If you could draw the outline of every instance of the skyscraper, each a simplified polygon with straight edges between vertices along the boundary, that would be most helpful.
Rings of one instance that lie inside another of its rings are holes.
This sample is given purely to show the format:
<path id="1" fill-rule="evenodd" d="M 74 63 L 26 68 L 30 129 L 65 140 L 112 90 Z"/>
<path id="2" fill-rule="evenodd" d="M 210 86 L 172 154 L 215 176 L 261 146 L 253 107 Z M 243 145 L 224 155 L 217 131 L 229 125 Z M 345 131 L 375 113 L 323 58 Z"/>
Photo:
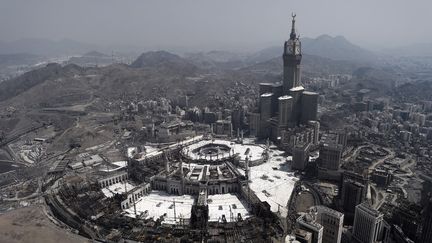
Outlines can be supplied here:
<path id="1" fill-rule="evenodd" d="M 278 98 L 279 102 L 279 126 L 282 128 L 287 128 L 291 119 L 292 105 L 292 96 L 285 95 Z"/>
<path id="2" fill-rule="evenodd" d="M 355 213 L 354 223 L 353 228 L 353 237 L 357 242 L 362 243 L 373 243 L 378 242 L 381 235 L 382 226 L 383 222 L 383 215 L 378 211 L 374 209 L 367 203 L 363 203 L 356 206 Z"/>
<path id="3" fill-rule="evenodd" d="M 301 105 L 302 103 L 302 111 L 303 113 L 301 117 L 301 123 L 302 123 L 306 124 L 308 121 L 313 120 L 317 120 L 318 108 L 318 93 L 308 91 L 304 91 L 302 95 L 302 100 Z"/>
<path id="4" fill-rule="evenodd" d="M 315 206 L 310 209 L 312 210 L 316 210 L 317 214 L 317 219 L 316 221 L 324 227 L 323 236 L 323 243 L 341 243 L 343 224 L 344 218 L 344 214 L 335 210 L 329 208 L 324 206 L 318 205 L 320 206 Z"/>
<path id="5" fill-rule="evenodd" d="M 290 37 L 284 44 L 283 55 L 283 79 L 281 83 L 260 83 L 260 107 L 259 112 L 261 115 L 260 138 L 269 138 L 278 143 L 282 142 L 283 134 L 291 134 L 286 132 L 287 130 L 298 127 L 300 125 L 306 125 L 311 121 L 317 121 L 318 101 L 318 93 L 305 91 L 304 87 L 301 86 L 301 63 L 302 55 L 301 42 L 296 32 L 295 23 L 295 15 L 293 15 Z M 284 138 L 285 142 L 290 138 Z"/>
<path id="6" fill-rule="evenodd" d="M 427 206 L 423 215 L 423 225 L 422 229 L 421 242 L 424 243 L 428 243 L 432 242 L 432 197 L 429 201 Z"/>
<path id="7" fill-rule="evenodd" d="M 367 179 L 360 175 L 350 172 L 344 172 L 342 182 L 342 206 L 345 214 L 350 213 L 355 213 L 355 207 L 359 204 L 366 200 L 367 193 L 368 183 Z"/>
<path id="8" fill-rule="evenodd" d="M 329 144 L 325 143 L 320 145 L 320 152 L 319 156 L 321 164 L 319 165 L 323 168 L 330 170 L 339 170 L 340 166 L 341 156 L 342 158 L 342 152 L 343 148 L 342 145 L 334 144 Z"/>
<path id="9" fill-rule="evenodd" d="M 310 144 L 308 143 L 300 143 L 296 145 L 295 145 L 292 152 L 293 153 L 293 157 L 292 161 L 293 161 L 292 165 L 292 169 L 299 170 L 303 170 L 306 168 L 309 161 L 309 154 Z"/>
<path id="10" fill-rule="evenodd" d="M 313 206 L 309 208 L 307 213 L 301 216 L 297 220 L 298 226 L 305 231 L 312 233 L 312 242 L 335 243 L 341 243 L 343 224 L 344 218 L 344 214 L 337 211 L 324 206 L 318 205 L 320 206 Z"/>
<path id="11" fill-rule="evenodd" d="M 284 94 L 288 94 L 289 90 L 300 85 L 301 74 L 300 69 L 300 65 L 302 57 L 301 48 L 301 43 L 296 33 L 295 26 L 295 19 L 296 15 L 293 15 L 291 32 L 289 40 L 286 41 L 284 45 L 283 60 L 284 65 L 283 70 L 283 90 Z"/>

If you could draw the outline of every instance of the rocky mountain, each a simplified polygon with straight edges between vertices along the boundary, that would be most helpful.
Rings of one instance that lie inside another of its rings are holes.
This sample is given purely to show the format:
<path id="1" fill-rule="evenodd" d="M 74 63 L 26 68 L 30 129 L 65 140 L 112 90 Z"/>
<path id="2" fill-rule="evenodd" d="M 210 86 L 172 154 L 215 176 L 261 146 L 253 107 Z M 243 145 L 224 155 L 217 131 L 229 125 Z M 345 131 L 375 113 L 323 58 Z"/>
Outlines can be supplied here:
<path id="1" fill-rule="evenodd" d="M 166 51 L 150 51 L 152 52 L 147 52 L 140 55 L 130 66 L 133 68 L 149 68 L 159 70 L 163 70 L 167 72 L 180 74 L 185 75 L 193 75 L 198 69 L 196 66 L 186 59 L 174 54 L 170 53 Z"/>
<path id="2" fill-rule="evenodd" d="M 352 61 L 367 62 L 375 60 L 378 57 L 372 52 L 364 49 L 352 43 L 347 40 L 342 36 L 332 37 L 328 35 L 322 35 L 314 39 L 312 38 L 302 38 L 302 50 L 304 54 L 307 54 L 331 59 L 336 60 L 345 60 Z M 270 47 L 262 50 L 250 56 L 250 60 L 253 62 L 260 62 L 265 61 L 278 56 L 279 58 L 282 54 L 283 50 L 282 46 L 275 47 Z"/>
<path id="3" fill-rule="evenodd" d="M 184 55 L 185 58 L 195 65 L 201 68 L 206 69 L 235 69 L 246 66 L 250 63 L 247 62 L 248 55 L 241 53 L 236 53 L 227 51 L 213 50 L 215 51 L 192 53 L 188 53 Z"/>
<path id="4" fill-rule="evenodd" d="M 185 59 L 166 51 L 143 53 L 132 65 L 116 64 L 100 67 L 82 67 L 75 64 L 62 65 L 53 63 L 46 66 L 26 73 L 18 77 L 10 79 L 0 83 L 0 106 L 11 106 L 25 108 L 48 108 L 78 105 L 87 105 L 96 99 L 111 100 L 120 98 L 125 94 L 139 94 L 147 98 L 165 96 L 172 96 L 187 90 L 194 90 L 195 80 L 187 78 L 194 76 L 199 69 Z M 91 54 L 86 56 L 95 56 L 95 53 Z"/>
<path id="5" fill-rule="evenodd" d="M 303 54 L 302 63 L 302 72 L 306 75 L 325 75 L 339 73 L 351 74 L 355 70 L 361 66 L 357 63 L 348 61 L 344 61 L 334 60 L 327 58 L 313 55 Z M 249 66 L 243 69 L 249 71 L 257 73 L 266 73 L 281 74 L 283 70 L 283 63 L 282 56 L 280 55 L 278 56 L 266 61 L 257 63 Z"/>
<path id="6" fill-rule="evenodd" d="M 328 35 L 322 35 L 314 39 L 310 38 L 302 38 L 302 47 L 304 51 L 308 54 L 320 56 L 325 57 L 336 60 L 365 61 L 365 62 L 374 60 L 377 58 L 375 54 L 352 43 L 342 36 L 332 37 Z"/>
<path id="7" fill-rule="evenodd" d="M 58 76 L 60 74 L 61 66 L 58 64 L 52 63 L 54 64 L 49 64 L 45 67 L 28 72 L 14 79 L 5 81 L 0 84 L 0 101 L 2 101 L 15 97 L 28 90 L 45 82 L 47 79 Z"/>
<path id="8" fill-rule="evenodd" d="M 175 97 L 186 92 L 192 92 L 195 100 L 199 100 L 201 105 L 211 96 L 223 96 L 227 89 L 239 83 L 252 87 L 257 87 L 257 83 L 271 80 L 279 77 L 282 72 L 282 59 L 279 55 L 275 58 L 259 63 L 250 65 L 244 60 L 237 61 L 245 67 L 234 69 L 216 69 L 219 75 L 214 75 L 214 69 L 207 70 L 197 66 L 187 59 L 165 51 L 153 51 L 144 53 L 137 58 L 131 65 L 116 64 L 99 67 L 90 66 L 84 67 L 73 64 L 63 66 L 59 64 L 50 64 L 42 68 L 28 72 L 18 77 L 0 83 L 0 107 L 11 106 L 25 108 L 49 108 L 73 106 L 87 107 L 87 105 L 94 105 L 95 100 L 102 100 L 109 101 L 119 99 L 125 94 L 148 98 L 163 97 Z M 302 62 L 304 75 L 315 74 L 350 73 L 359 66 L 347 61 L 337 61 L 326 58 L 305 54 Z M 83 56 L 88 57 L 98 57 L 107 58 L 104 54 L 92 52 Z M 231 59 L 222 58 L 218 56 L 220 63 L 228 64 Z M 237 62 L 233 58 L 231 62 Z"/>

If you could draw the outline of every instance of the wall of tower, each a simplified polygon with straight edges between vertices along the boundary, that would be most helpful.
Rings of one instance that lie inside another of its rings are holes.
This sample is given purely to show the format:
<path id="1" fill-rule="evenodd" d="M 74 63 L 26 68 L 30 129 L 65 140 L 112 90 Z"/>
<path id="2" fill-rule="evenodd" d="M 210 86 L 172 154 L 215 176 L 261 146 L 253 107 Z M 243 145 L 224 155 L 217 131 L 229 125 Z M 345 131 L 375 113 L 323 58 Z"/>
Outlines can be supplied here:
<path id="1" fill-rule="evenodd" d="M 316 93 L 306 91 L 302 93 L 301 102 L 301 110 L 302 110 L 300 123 L 307 124 L 308 121 L 313 120 L 317 120 L 318 108 L 318 94 Z"/>
<path id="2" fill-rule="evenodd" d="M 291 89 L 290 88 L 289 95 L 293 97 L 292 101 L 293 105 L 293 109 L 292 110 L 290 124 L 291 126 L 295 126 L 299 125 L 300 120 L 300 116 L 302 112 L 301 107 L 301 102 L 302 94 L 304 90 L 303 87 L 295 87 Z"/>
<path id="3" fill-rule="evenodd" d="M 290 96 L 281 96 L 283 97 L 279 97 L 279 126 L 282 127 L 288 127 L 292 111 L 292 109 L 293 103 L 292 105 L 293 98 Z"/>
<path id="4" fill-rule="evenodd" d="M 272 105 L 273 93 L 266 93 L 260 96 L 260 117 L 261 115 L 260 123 L 260 127 L 259 132 L 260 130 L 260 136 L 264 137 L 268 137 L 270 129 L 269 121 L 272 116 Z"/>

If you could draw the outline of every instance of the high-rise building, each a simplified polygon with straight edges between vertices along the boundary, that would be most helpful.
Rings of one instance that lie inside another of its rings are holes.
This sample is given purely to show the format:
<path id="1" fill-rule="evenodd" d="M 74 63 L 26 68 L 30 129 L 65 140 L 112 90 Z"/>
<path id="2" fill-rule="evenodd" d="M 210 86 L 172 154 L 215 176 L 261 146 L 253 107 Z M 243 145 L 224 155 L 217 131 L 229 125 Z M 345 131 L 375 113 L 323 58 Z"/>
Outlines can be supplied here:
<path id="1" fill-rule="evenodd" d="M 317 121 L 309 121 L 308 123 L 313 129 L 313 145 L 318 145 L 319 141 L 319 135 L 320 123 Z"/>
<path id="2" fill-rule="evenodd" d="M 289 40 L 286 41 L 284 45 L 283 60 L 284 65 L 283 70 L 283 90 L 285 94 L 289 93 L 289 90 L 300 85 L 301 75 L 300 69 L 300 65 L 302 57 L 301 43 L 296 33 L 295 26 L 295 15 L 293 15 L 291 32 Z"/>
<path id="3" fill-rule="evenodd" d="M 320 167 L 330 170 L 339 170 L 340 166 L 340 163 L 342 155 L 343 148 L 342 145 L 335 144 L 331 144 L 323 143 L 325 144 L 321 144 L 320 149 L 319 160 L 320 158 Z"/>
<path id="4" fill-rule="evenodd" d="M 271 83 L 260 83 L 259 86 L 259 95 L 261 95 L 267 93 L 273 93 L 273 85 L 275 84 Z"/>
<path id="5" fill-rule="evenodd" d="M 248 114 L 249 132 L 251 136 L 255 136 L 255 137 L 259 136 L 260 122 L 260 115 L 259 113 L 255 113 L 251 112 L 249 113 Z"/>
<path id="6" fill-rule="evenodd" d="M 297 86 L 295 87 L 290 89 L 289 91 L 289 95 L 293 97 L 293 106 L 290 123 L 294 126 L 298 126 L 300 124 L 301 116 L 303 113 L 302 109 L 301 104 L 302 93 L 304 92 L 304 88 L 301 86 Z"/>
<path id="7" fill-rule="evenodd" d="M 292 99 L 293 101 L 292 96 L 285 95 L 278 98 L 279 102 L 279 127 L 283 128 L 287 128 L 291 119 L 292 107 L 293 106 Z"/>
<path id="8" fill-rule="evenodd" d="M 432 242 L 432 197 L 429 201 L 427 206 L 423 215 L 423 224 L 422 229 L 421 242 L 424 243 L 428 243 Z"/>
<path id="9" fill-rule="evenodd" d="M 309 150 L 310 144 L 308 143 L 301 143 L 296 145 L 295 145 L 293 150 L 292 169 L 299 170 L 304 170 L 306 167 L 309 160 Z"/>
<path id="10" fill-rule="evenodd" d="M 297 218 L 297 223 L 300 228 L 311 233 L 312 233 L 312 243 L 322 243 L 323 231 L 324 229 L 322 225 L 316 222 L 316 212 L 312 212 L 299 216 L 301 217 Z"/>
<path id="11" fill-rule="evenodd" d="M 273 93 L 265 93 L 260 96 L 260 107 L 261 121 L 260 132 L 262 137 L 269 137 L 270 131 L 270 127 L 269 123 L 270 119 L 272 116 L 272 103 Z"/>
<path id="12" fill-rule="evenodd" d="M 297 229 L 294 231 L 295 239 L 301 243 L 312 243 L 312 233 L 301 229 Z"/>
<path id="13" fill-rule="evenodd" d="M 316 210 L 317 214 L 317 219 L 316 221 L 324 227 L 323 236 L 323 243 L 341 243 L 343 225 L 344 219 L 344 214 L 335 210 L 319 205 L 321 206 L 315 206 L 310 209 L 312 210 Z"/>
<path id="14" fill-rule="evenodd" d="M 379 241 L 382 233 L 383 215 L 378 211 L 374 209 L 367 203 L 363 203 L 356 206 L 355 213 L 354 223 L 353 228 L 353 237 L 357 242 L 362 243 L 374 243 Z"/>
<path id="15" fill-rule="evenodd" d="M 320 206 L 313 206 L 309 208 L 307 213 L 301 216 L 297 220 L 298 226 L 305 231 L 309 231 L 312 235 L 312 242 L 335 243 L 341 243 L 343 224 L 344 218 L 344 214 L 337 211 L 324 206 L 318 205 Z"/>
<path id="16" fill-rule="evenodd" d="M 234 131 L 241 130 L 243 129 L 245 117 L 245 110 L 243 107 L 239 107 L 235 109 L 234 109 L 231 114 L 231 121 L 233 125 L 233 129 Z"/>
<path id="17" fill-rule="evenodd" d="M 342 206 L 345 214 L 350 213 L 355 213 L 355 207 L 361 203 L 366 200 L 368 185 L 368 180 L 361 175 L 356 174 L 351 172 L 344 172 L 342 180 L 342 190 L 341 194 L 342 198 Z"/>
<path id="18" fill-rule="evenodd" d="M 283 138 L 283 134 L 287 135 L 294 134 L 290 132 L 285 132 L 289 129 L 308 124 L 309 121 L 314 121 L 317 119 L 318 103 L 318 94 L 313 92 L 307 92 L 301 85 L 301 67 L 300 65 L 302 57 L 301 43 L 297 35 L 295 27 L 295 15 L 293 15 L 291 32 L 290 37 L 284 44 L 283 56 L 283 78 L 282 83 L 261 83 L 259 92 L 260 96 L 260 112 L 261 116 L 260 123 L 260 137 L 265 138 L 269 138 L 278 143 L 287 142 L 290 138 Z"/>
<path id="19" fill-rule="evenodd" d="M 301 103 L 302 113 L 300 122 L 304 124 L 311 120 L 313 121 L 317 120 L 318 108 L 318 93 L 306 91 L 305 90 L 302 94 Z"/>

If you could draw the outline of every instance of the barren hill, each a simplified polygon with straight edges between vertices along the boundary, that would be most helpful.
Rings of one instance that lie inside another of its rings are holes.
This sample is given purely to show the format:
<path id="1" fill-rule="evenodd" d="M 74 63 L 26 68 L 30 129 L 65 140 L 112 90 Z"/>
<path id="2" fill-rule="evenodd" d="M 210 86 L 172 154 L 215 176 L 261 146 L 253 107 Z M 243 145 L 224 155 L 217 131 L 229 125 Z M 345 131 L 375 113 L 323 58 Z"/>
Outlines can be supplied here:
<path id="1" fill-rule="evenodd" d="M 147 52 L 140 55 L 131 65 L 131 67 L 136 68 L 143 68 L 164 69 L 169 72 L 174 73 L 185 75 L 192 75 L 197 71 L 197 67 L 187 60 L 177 55 L 164 51 L 150 51 L 152 52 Z"/>

